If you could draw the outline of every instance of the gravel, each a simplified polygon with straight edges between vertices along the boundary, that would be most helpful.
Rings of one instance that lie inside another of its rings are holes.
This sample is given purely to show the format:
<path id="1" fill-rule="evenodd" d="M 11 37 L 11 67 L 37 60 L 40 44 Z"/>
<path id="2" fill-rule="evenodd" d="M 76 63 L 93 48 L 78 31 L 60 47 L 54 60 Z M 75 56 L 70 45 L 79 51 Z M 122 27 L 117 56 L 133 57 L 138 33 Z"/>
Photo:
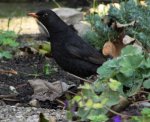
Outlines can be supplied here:
<path id="1" fill-rule="evenodd" d="M 0 106 L 0 122 L 38 122 L 39 120 L 39 114 L 42 113 L 43 113 L 46 119 L 52 118 L 51 117 L 56 119 L 56 122 L 69 122 L 66 119 L 66 112 L 61 110 L 44 109 L 42 108 L 26 107 L 19 107 L 6 105 L 4 106 Z"/>

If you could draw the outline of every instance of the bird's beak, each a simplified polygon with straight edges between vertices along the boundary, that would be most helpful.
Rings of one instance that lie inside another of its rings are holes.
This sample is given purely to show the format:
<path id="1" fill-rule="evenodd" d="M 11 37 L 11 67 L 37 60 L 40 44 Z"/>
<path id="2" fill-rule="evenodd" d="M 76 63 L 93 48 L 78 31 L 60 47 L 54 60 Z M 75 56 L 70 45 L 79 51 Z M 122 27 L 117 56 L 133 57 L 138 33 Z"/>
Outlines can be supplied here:
<path id="1" fill-rule="evenodd" d="M 35 13 L 29 13 L 26 15 L 36 18 L 38 18 L 38 15 Z"/>

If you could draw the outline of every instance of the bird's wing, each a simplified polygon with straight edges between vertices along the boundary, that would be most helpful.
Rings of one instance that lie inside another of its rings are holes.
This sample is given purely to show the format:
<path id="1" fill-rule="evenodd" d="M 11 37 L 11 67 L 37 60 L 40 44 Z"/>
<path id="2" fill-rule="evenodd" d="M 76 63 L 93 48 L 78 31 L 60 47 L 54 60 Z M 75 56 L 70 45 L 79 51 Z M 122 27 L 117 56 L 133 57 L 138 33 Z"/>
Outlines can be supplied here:
<path id="1" fill-rule="evenodd" d="M 73 43 L 66 43 L 66 48 L 68 52 L 74 56 L 87 61 L 88 62 L 95 64 L 102 64 L 105 60 L 104 56 L 101 54 L 95 49 L 90 45 L 84 42 L 80 42 L 76 41 L 75 43 L 71 42 Z"/>

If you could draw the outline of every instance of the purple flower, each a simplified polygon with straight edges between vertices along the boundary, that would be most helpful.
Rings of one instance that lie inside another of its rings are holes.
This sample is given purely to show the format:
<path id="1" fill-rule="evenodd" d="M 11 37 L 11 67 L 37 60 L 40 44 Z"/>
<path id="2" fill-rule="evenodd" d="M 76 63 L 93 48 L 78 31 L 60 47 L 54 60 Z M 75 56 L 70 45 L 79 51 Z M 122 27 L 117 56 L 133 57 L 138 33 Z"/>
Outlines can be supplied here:
<path id="1" fill-rule="evenodd" d="M 121 116 L 117 116 L 119 115 L 113 117 L 113 122 L 121 122 Z"/>
<path id="2" fill-rule="evenodd" d="M 75 102 L 71 110 L 72 113 L 74 113 L 77 109 L 78 104 Z"/>
<path id="3" fill-rule="evenodd" d="M 64 103 L 64 105 L 65 103 L 64 108 L 67 109 L 69 105 L 69 102 L 66 100 L 65 99 Z"/>

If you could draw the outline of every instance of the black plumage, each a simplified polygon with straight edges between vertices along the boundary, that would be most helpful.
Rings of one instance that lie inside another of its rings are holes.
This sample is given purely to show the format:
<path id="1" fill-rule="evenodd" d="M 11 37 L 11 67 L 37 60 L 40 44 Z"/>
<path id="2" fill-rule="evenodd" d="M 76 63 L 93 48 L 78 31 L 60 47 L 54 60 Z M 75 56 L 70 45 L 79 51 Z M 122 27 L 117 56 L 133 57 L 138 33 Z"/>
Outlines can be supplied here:
<path id="1" fill-rule="evenodd" d="M 102 65 L 106 60 L 104 56 L 89 44 L 81 39 L 82 38 L 78 36 L 76 32 L 60 19 L 52 10 L 48 9 L 44 10 L 42 10 L 36 13 L 29 13 L 29 15 L 35 17 L 41 23 L 42 23 L 47 30 L 50 35 L 51 46 L 52 50 L 52 55 L 53 57 L 60 67 L 62 67 L 64 70 L 81 77 L 86 77 L 95 74 L 98 67 Z"/>

